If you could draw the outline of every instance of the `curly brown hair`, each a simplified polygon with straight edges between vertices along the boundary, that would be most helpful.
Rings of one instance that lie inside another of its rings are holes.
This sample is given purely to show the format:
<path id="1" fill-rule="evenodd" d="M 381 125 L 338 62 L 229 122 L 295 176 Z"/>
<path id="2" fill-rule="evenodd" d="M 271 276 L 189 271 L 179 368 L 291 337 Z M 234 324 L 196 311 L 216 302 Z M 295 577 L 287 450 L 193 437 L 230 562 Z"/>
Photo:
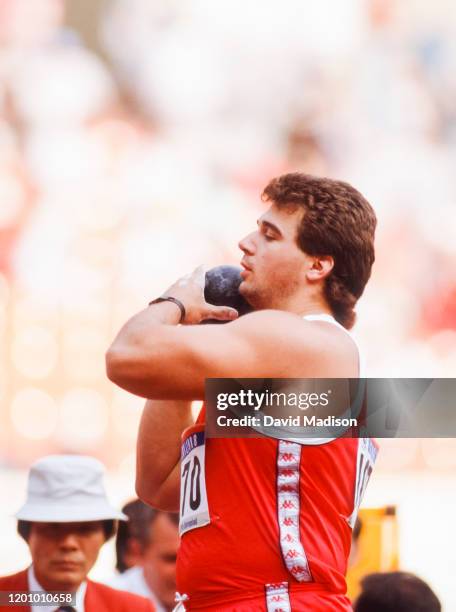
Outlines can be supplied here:
<path id="1" fill-rule="evenodd" d="M 372 206 L 357 190 L 347 183 L 327 178 L 320 178 L 301 173 L 290 173 L 272 179 L 263 191 L 262 199 L 275 204 L 278 208 L 294 210 L 302 207 L 305 212 L 298 228 L 297 242 L 302 251 L 309 255 L 328 255 L 334 257 L 334 268 L 325 280 L 324 294 L 336 320 L 349 330 L 354 324 L 356 316 L 354 309 L 356 303 L 362 294 L 370 276 L 373 263 L 375 259 L 374 238 L 377 220 Z"/>

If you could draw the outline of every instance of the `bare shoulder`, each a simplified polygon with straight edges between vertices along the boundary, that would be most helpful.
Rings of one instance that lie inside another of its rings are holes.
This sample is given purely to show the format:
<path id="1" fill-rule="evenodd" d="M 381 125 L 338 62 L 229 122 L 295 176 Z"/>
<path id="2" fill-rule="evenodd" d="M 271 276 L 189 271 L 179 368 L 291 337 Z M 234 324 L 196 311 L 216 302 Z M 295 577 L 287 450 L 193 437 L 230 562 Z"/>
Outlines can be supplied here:
<path id="1" fill-rule="evenodd" d="M 259 350 L 268 351 L 263 354 L 266 362 L 271 362 L 274 371 L 281 371 L 280 363 L 283 363 L 284 371 L 273 376 L 334 376 L 356 376 L 358 368 L 358 350 L 350 335 L 332 323 L 321 321 L 309 321 L 296 314 L 275 310 L 263 310 L 251 313 L 229 324 L 256 344 Z"/>
<path id="2" fill-rule="evenodd" d="M 232 322 L 231 325 L 242 327 L 243 329 L 247 331 L 251 329 L 257 330 L 259 328 L 269 327 L 271 331 L 276 330 L 289 331 L 301 325 L 302 323 L 308 323 L 298 315 L 280 310 L 260 310 L 252 312 L 241 317 Z"/>
<path id="3" fill-rule="evenodd" d="M 232 328 L 236 327 L 241 332 L 247 335 L 251 334 L 264 339 L 273 338 L 306 347 L 321 346 L 322 342 L 329 342 L 335 345 L 352 343 L 349 335 L 335 325 L 324 321 L 310 321 L 296 314 L 278 310 L 260 310 L 244 316 L 229 324 Z"/>

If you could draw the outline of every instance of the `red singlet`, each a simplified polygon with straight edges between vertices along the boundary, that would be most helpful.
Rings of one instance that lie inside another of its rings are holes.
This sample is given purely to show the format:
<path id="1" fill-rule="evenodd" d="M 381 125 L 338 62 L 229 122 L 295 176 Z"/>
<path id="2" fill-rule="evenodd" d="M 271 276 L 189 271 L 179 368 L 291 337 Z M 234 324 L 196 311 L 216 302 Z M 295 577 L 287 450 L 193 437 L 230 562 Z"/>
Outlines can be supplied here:
<path id="1" fill-rule="evenodd" d="M 224 612 L 339 612 L 352 610 L 346 594 L 345 576 L 351 543 L 351 529 L 377 454 L 377 445 L 368 438 L 342 438 L 318 444 L 306 444 L 270 438 L 204 439 L 204 407 L 195 425 L 184 432 L 181 468 L 181 530 L 183 534 L 177 562 L 177 588 L 179 593 L 186 594 L 185 609 Z"/>

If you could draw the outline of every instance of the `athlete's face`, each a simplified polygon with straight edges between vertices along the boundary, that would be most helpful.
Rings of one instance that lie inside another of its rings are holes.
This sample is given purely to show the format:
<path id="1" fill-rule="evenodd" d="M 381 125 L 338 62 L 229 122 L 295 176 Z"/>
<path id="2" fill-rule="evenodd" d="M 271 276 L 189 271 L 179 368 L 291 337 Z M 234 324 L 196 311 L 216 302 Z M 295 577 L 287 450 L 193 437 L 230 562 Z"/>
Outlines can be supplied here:
<path id="1" fill-rule="evenodd" d="M 311 258 L 300 249 L 297 243 L 298 226 L 304 213 L 301 208 L 291 212 L 287 210 L 280 210 L 274 204 L 257 220 L 258 228 L 240 241 L 239 246 L 244 254 L 241 264 L 244 269 L 241 273 L 242 281 L 239 289 L 241 293 L 255 309 L 270 308 L 280 308 L 291 297 L 304 286 L 306 279 L 306 274 L 311 264 Z"/>

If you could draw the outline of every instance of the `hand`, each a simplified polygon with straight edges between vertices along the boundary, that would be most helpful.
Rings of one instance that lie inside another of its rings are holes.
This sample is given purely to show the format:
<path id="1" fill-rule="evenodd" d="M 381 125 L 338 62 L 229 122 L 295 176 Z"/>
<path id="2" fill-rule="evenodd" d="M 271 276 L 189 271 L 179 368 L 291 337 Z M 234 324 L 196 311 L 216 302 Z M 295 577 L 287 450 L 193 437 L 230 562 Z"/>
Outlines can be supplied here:
<path id="1" fill-rule="evenodd" d="M 234 308 L 222 306 L 215 306 L 206 302 L 204 296 L 205 278 L 206 270 L 204 266 L 200 266 L 191 273 L 179 279 L 170 287 L 164 292 L 163 297 L 174 297 L 182 302 L 186 310 L 186 314 L 183 324 L 197 324 L 206 319 L 215 319 L 223 321 L 230 321 L 235 319 L 239 316 L 237 311 Z"/>

